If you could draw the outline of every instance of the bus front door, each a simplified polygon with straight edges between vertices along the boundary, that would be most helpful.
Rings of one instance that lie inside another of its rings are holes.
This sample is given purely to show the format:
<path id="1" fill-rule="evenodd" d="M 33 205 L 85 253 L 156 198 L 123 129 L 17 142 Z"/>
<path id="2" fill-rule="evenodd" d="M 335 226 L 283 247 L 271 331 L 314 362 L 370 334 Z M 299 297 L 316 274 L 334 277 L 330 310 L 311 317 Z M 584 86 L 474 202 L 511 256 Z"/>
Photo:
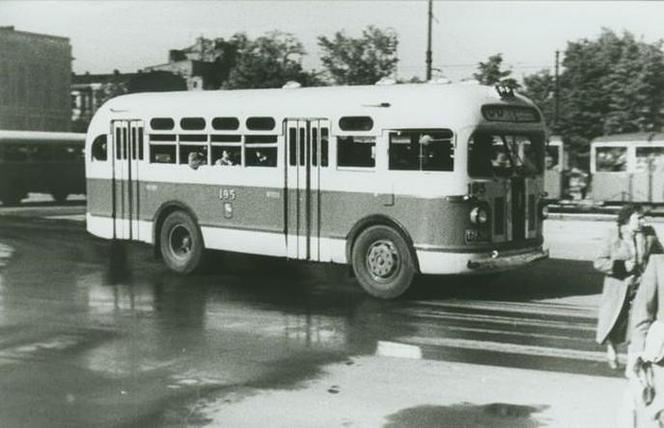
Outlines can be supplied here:
<path id="1" fill-rule="evenodd" d="M 329 121 L 322 119 L 291 119 L 285 121 L 286 148 L 285 207 L 285 228 L 287 252 L 287 258 L 320 261 L 320 232 L 321 228 L 320 217 L 321 209 L 320 186 L 321 168 L 326 168 L 328 164 L 327 156 L 329 132 Z"/>
<path id="2" fill-rule="evenodd" d="M 112 201 L 113 235 L 114 239 L 124 239 L 135 240 L 139 239 L 139 211 L 140 207 L 139 162 L 143 160 L 144 154 L 144 143 L 143 126 L 142 121 L 120 120 L 112 122 L 113 142 L 112 152 L 113 164 L 113 175 L 112 180 L 113 186 Z"/>

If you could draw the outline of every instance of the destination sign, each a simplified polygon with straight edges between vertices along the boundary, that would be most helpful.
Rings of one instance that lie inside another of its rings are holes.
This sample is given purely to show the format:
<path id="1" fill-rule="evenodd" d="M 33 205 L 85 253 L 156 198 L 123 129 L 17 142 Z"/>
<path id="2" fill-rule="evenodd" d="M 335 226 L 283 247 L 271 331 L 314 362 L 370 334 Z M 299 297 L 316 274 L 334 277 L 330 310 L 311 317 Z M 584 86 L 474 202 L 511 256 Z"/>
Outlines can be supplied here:
<path id="1" fill-rule="evenodd" d="M 506 122 L 540 122 L 540 117 L 539 113 L 535 108 L 521 106 L 499 105 L 486 105 L 482 107 L 482 113 L 485 119 L 489 121 Z"/>

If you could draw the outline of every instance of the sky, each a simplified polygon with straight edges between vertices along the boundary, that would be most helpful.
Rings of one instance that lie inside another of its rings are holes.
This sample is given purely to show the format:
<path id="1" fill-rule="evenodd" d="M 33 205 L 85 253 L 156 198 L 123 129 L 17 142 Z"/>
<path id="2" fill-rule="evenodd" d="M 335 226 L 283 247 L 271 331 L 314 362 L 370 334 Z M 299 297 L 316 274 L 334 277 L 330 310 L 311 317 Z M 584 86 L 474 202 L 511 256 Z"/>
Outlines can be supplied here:
<path id="1" fill-rule="evenodd" d="M 358 38 L 368 25 L 394 29 L 399 36 L 397 78 L 424 77 L 427 28 L 427 0 L 383 1 L 334 0 L 208 1 L 164 1 L 150 0 L 134 1 L 88 0 L 60 1 L 0 0 L 0 26 L 14 26 L 16 30 L 68 37 L 72 45 L 74 73 L 111 73 L 115 68 L 123 72 L 134 72 L 143 67 L 167 62 L 169 49 L 180 49 L 192 45 L 198 36 L 228 38 L 238 32 L 244 32 L 253 38 L 274 30 L 291 33 L 303 43 L 307 54 L 303 62 L 304 67 L 321 69 L 317 36 L 332 37 L 336 31 L 343 31 L 349 36 Z M 546 68 L 553 70 L 556 50 L 564 51 L 568 41 L 596 38 L 604 27 L 620 32 L 629 31 L 650 44 L 664 37 L 664 1 L 433 1 L 434 17 L 432 43 L 434 76 L 459 80 L 472 77 L 478 63 L 497 53 L 502 53 L 504 62 L 517 79 Z"/>

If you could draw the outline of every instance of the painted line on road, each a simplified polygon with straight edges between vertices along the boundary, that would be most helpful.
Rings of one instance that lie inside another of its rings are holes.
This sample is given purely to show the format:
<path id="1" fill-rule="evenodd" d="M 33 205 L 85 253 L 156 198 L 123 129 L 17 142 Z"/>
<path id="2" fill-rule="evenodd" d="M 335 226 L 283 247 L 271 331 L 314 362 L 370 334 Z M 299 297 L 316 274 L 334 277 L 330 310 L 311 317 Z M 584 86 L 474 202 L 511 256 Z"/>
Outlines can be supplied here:
<path id="1" fill-rule="evenodd" d="M 414 359 L 422 359 L 422 351 L 420 347 L 415 345 L 386 341 L 378 341 L 375 355 L 385 357 L 405 358 Z"/>
<path id="2" fill-rule="evenodd" d="M 491 329 L 486 329 L 469 327 L 441 325 L 432 323 L 431 326 L 437 327 L 438 329 L 443 330 L 484 334 L 490 334 L 498 336 L 511 336 L 542 339 L 576 341 L 587 343 L 589 339 L 579 336 L 573 332 L 569 335 L 560 335 L 525 332 L 510 331 Z"/>
<path id="3" fill-rule="evenodd" d="M 414 301 L 413 303 L 420 306 L 428 306 L 448 308 L 465 308 L 497 311 L 495 310 L 534 314 L 549 314 L 581 318 L 597 319 L 596 309 L 589 307 L 551 303 L 527 303 L 496 301 L 483 301 L 479 302 L 469 301 L 452 301 L 438 302 Z"/>
<path id="4" fill-rule="evenodd" d="M 448 338 L 431 338 L 414 336 L 397 339 L 403 343 L 409 345 L 447 347 L 461 349 L 475 350 L 533 356 L 559 358 L 588 361 L 597 362 L 603 362 L 607 359 L 604 352 L 577 350 L 529 345 L 513 344 L 489 341 L 479 341 L 466 339 Z M 622 354 L 619 358 L 624 365 L 625 358 Z"/>
<path id="5" fill-rule="evenodd" d="M 515 317 L 479 314 L 457 314 L 429 312 L 413 309 L 408 309 L 398 312 L 414 317 L 464 321 L 471 322 L 483 322 L 497 324 L 516 326 L 526 326 L 561 329 L 570 330 L 570 329 L 595 332 L 595 325 L 587 323 L 581 323 L 553 320 L 542 320 L 526 319 Z"/>

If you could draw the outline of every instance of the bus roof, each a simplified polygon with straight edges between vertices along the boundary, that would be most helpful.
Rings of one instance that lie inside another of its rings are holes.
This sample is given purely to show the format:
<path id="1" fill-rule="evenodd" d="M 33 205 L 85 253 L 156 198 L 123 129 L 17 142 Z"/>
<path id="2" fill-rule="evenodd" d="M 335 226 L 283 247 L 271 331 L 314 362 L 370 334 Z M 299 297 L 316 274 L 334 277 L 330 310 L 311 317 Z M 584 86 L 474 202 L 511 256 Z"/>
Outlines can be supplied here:
<path id="1" fill-rule="evenodd" d="M 398 116 L 406 114 L 412 119 L 414 110 L 425 119 L 431 117 L 451 116 L 450 120 L 470 113 L 475 117 L 480 114 L 479 105 L 505 103 L 520 105 L 534 106 L 528 99 L 518 95 L 508 100 L 501 98 L 494 87 L 475 84 L 410 84 L 297 88 L 166 92 L 130 94 L 113 98 L 101 108 L 112 115 L 118 113 L 149 115 L 169 115 L 177 117 L 201 114 L 271 115 L 276 116 L 324 117 L 332 115 L 384 114 Z"/>

